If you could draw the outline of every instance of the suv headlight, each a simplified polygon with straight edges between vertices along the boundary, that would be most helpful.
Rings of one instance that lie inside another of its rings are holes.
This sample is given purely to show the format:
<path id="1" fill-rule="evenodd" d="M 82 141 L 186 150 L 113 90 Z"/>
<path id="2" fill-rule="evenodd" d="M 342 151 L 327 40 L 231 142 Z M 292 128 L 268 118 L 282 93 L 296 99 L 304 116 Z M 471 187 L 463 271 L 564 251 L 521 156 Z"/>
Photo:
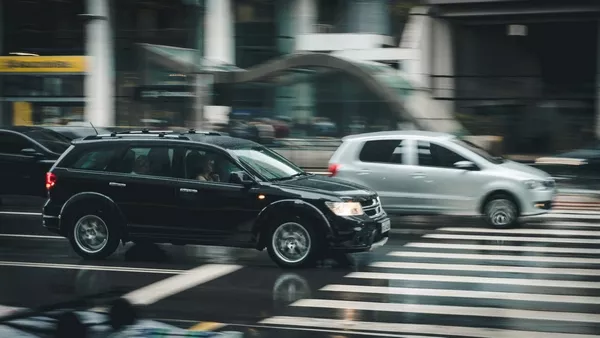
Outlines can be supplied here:
<path id="1" fill-rule="evenodd" d="M 543 183 L 543 182 L 535 180 L 528 180 L 523 182 L 527 188 L 532 190 L 537 189 L 544 189 L 545 187 Z"/>
<path id="2" fill-rule="evenodd" d="M 356 216 L 364 214 L 361 204 L 358 202 L 325 202 L 326 205 L 332 212 L 338 216 Z"/>

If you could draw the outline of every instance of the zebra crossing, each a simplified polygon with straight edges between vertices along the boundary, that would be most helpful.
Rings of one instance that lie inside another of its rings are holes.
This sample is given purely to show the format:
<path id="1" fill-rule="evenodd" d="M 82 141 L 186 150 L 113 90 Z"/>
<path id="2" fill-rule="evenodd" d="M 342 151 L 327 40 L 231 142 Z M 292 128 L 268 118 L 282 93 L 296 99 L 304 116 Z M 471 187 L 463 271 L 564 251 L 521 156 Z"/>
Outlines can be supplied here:
<path id="1" fill-rule="evenodd" d="M 405 337 L 473 337 L 496 338 L 500 337 L 571 338 L 600 337 L 600 227 L 600 223 L 593 218 L 580 220 L 551 218 L 538 223 L 525 224 L 522 228 L 502 230 L 474 227 L 443 227 L 401 247 L 396 248 L 357 271 L 348 273 L 339 283 L 325 285 L 312 298 L 299 300 L 291 304 L 279 315 L 261 320 L 260 325 L 352 333 L 364 335 Z"/>

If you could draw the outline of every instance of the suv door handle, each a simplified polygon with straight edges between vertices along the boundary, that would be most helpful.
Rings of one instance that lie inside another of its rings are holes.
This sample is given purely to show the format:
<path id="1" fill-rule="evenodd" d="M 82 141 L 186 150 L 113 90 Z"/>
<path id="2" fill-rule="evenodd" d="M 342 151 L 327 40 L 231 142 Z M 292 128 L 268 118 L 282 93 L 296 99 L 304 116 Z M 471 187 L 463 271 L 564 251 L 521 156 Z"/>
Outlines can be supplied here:
<path id="1" fill-rule="evenodd" d="M 427 176 L 423 173 L 419 172 L 417 173 L 410 174 L 412 175 L 410 176 L 416 179 L 424 178 Z"/>
<path id="2" fill-rule="evenodd" d="M 187 193 L 196 193 L 199 192 L 195 189 L 181 188 L 180 188 L 180 192 Z"/>
<path id="3" fill-rule="evenodd" d="M 120 187 L 126 187 L 126 184 L 122 183 L 115 182 L 111 182 L 110 181 L 109 186 Z"/>

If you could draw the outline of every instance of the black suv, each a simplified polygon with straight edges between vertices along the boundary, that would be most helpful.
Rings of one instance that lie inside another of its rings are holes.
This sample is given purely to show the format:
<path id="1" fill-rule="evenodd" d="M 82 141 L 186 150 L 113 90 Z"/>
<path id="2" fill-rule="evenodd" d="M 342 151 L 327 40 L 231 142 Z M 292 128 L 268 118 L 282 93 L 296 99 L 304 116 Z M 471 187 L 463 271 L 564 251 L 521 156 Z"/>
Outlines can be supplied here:
<path id="1" fill-rule="evenodd" d="M 367 251 L 387 243 L 390 222 L 375 192 L 353 183 L 307 173 L 275 152 L 254 142 L 210 132 L 202 133 L 191 130 L 185 133 L 153 132 L 145 130 L 140 132 L 115 133 L 88 137 L 74 141 L 47 174 L 48 200 L 43 209 L 43 225 L 51 231 L 67 237 L 78 254 L 85 258 L 100 259 L 111 255 L 121 242 L 141 242 L 219 245 L 261 249 L 266 248 L 274 261 L 282 267 L 297 267 L 312 263 L 330 250 L 349 252 Z"/>

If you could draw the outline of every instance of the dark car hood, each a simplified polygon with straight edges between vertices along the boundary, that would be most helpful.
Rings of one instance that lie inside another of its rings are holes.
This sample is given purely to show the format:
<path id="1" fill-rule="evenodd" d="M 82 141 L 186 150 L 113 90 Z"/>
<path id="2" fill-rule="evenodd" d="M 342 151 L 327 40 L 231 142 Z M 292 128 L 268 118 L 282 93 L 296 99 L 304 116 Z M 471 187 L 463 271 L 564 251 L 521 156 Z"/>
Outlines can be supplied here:
<path id="1" fill-rule="evenodd" d="M 280 182 L 274 182 L 275 185 L 284 188 L 301 191 L 345 198 L 349 198 L 363 200 L 374 198 L 377 195 L 376 192 L 364 186 L 347 181 L 325 176 L 315 175 L 307 176 Z"/>

